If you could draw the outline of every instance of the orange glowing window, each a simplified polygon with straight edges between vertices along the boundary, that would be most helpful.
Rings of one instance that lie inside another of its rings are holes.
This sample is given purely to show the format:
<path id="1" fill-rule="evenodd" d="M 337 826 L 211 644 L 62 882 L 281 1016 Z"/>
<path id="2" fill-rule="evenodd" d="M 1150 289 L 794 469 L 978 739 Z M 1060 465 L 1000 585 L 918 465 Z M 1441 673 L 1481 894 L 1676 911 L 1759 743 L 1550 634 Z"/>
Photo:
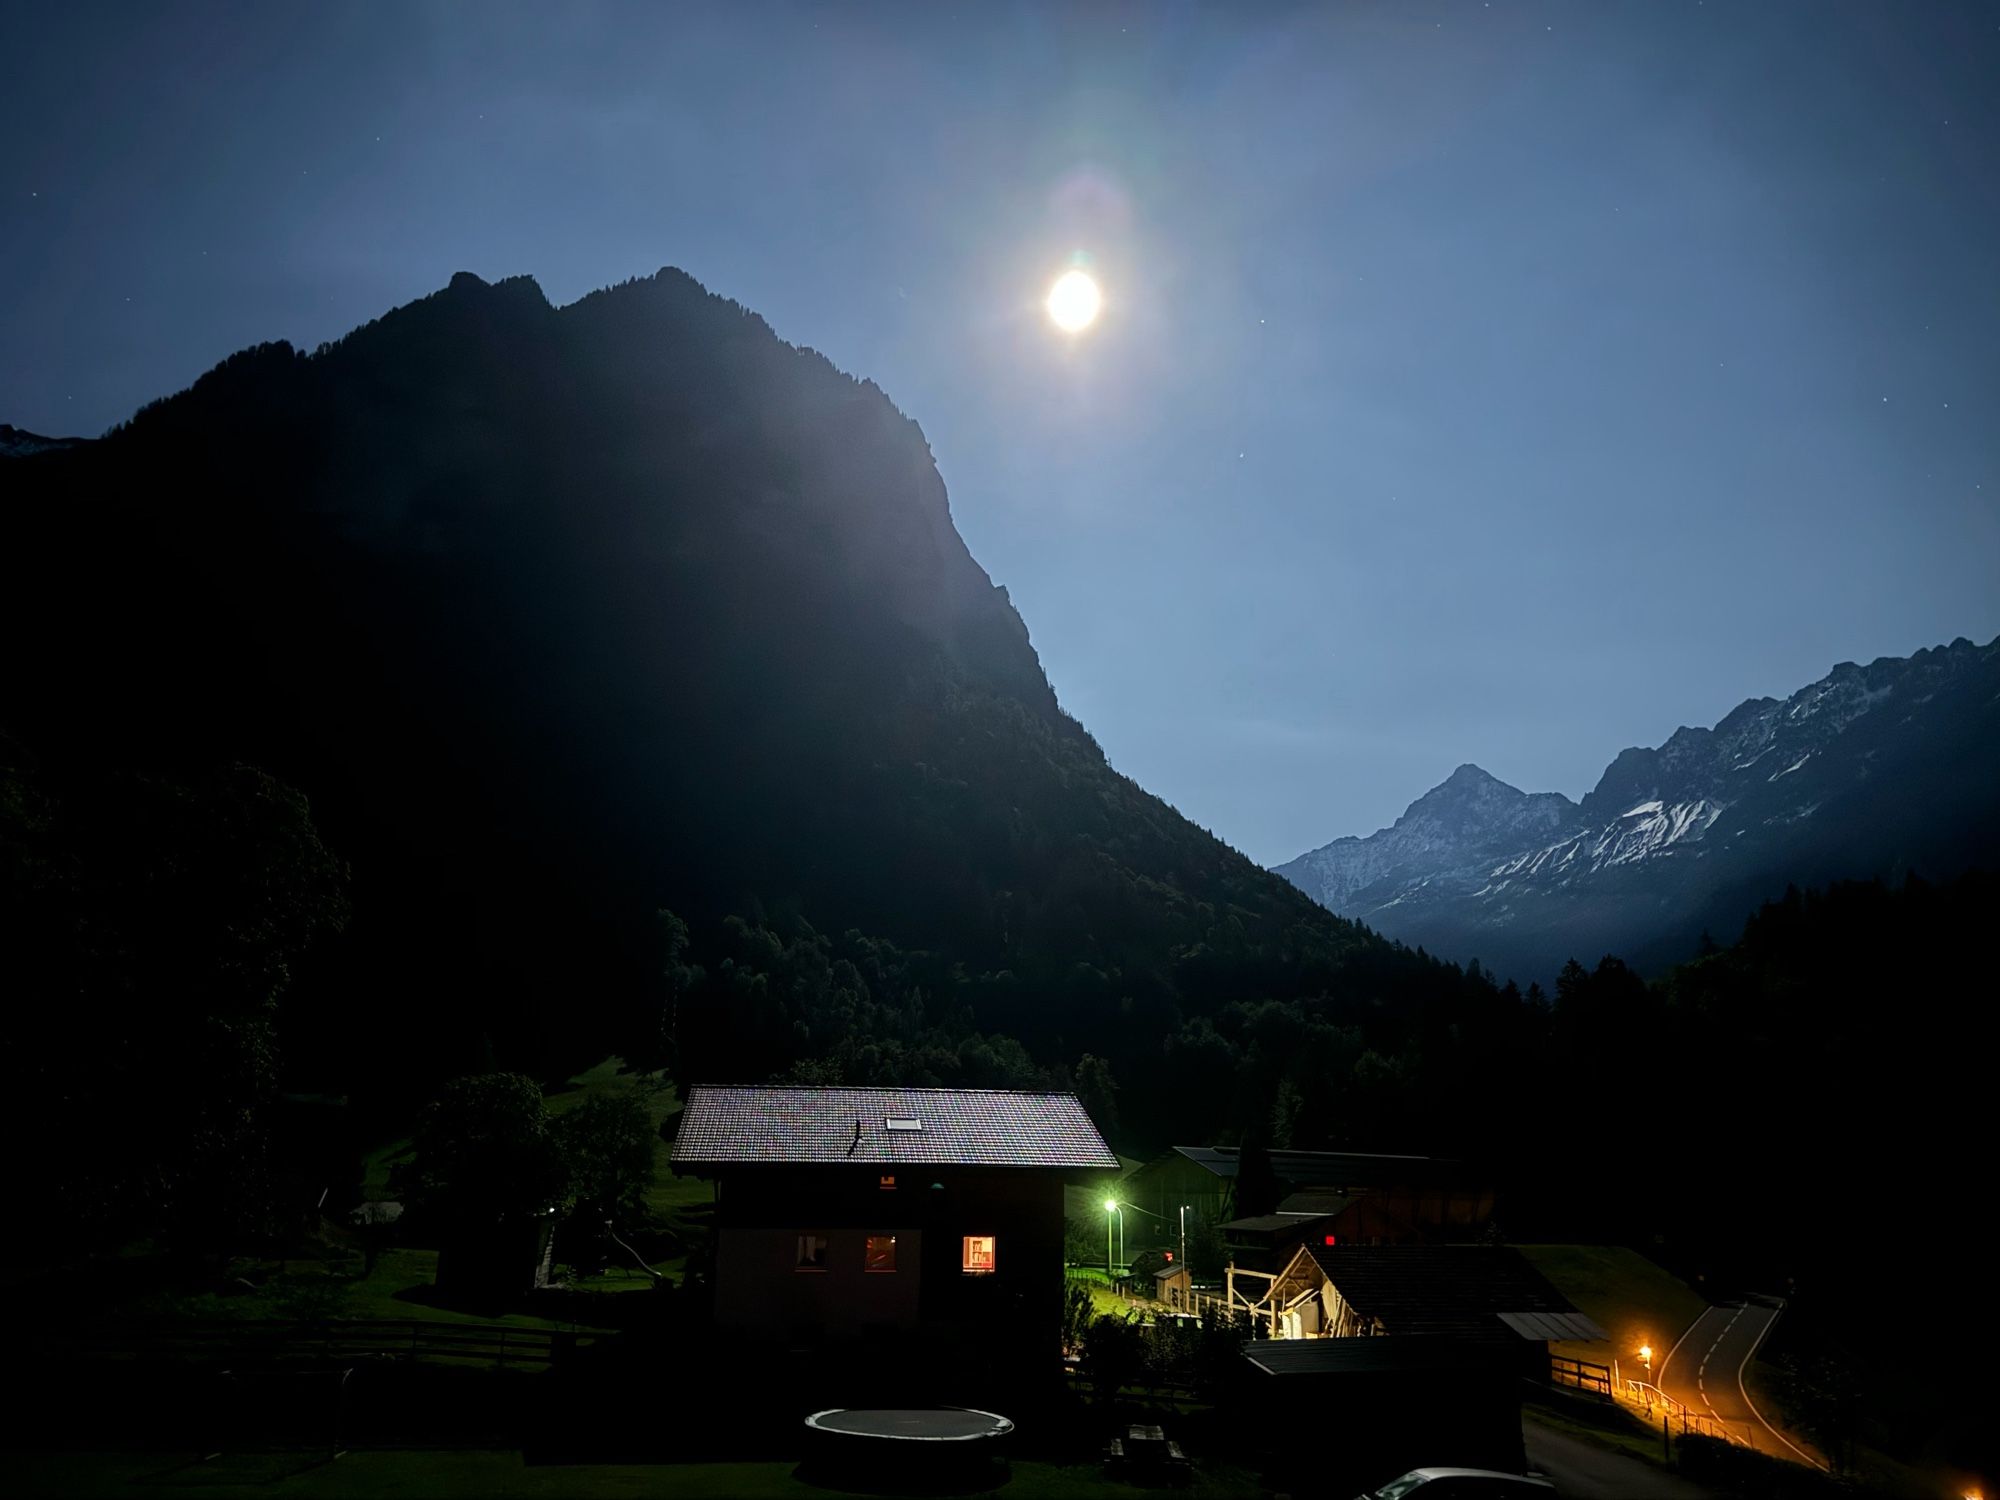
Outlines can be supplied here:
<path id="1" fill-rule="evenodd" d="M 884 1174 L 879 1177 L 878 1186 L 881 1191 L 894 1191 L 897 1186 L 896 1176 L 892 1174 Z"/>
<path id="2" fill-rule="evenodd" d="M 897 1241 L 895 1235 L 870 1235 L 866 1237 L 864 1269 L 868 1273 L 892 1273 L 896 1271 L 896 1249 Z"/>
<path id="3" fill-rule="evenodd" d="M 970 1235 L 964 1237 L 962 1243 L 962 1269 L 967 1274 L 990 1274 L 996 1270 L 996 1237 L 991 1235 Z"/>

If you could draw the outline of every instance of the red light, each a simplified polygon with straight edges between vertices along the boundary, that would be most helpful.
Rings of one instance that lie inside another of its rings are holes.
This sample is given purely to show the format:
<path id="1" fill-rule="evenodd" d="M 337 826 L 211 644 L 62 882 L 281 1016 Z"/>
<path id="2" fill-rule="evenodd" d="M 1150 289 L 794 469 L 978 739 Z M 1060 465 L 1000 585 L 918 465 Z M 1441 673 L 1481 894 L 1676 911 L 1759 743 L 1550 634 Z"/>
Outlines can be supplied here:
<path id="1" fill-rule="evenodd" d="M 1324 1246 L 1336 1246 L 1336 1236 L 1332 1234 L 1326 1234 L 1323 1239 Z"/>
<path id="2" fill-rule="evenodd" d="M 1174 1258 L 1174 1252 L 1170 1251 L 1164 1252 L 1164 1258 L 1166 1262 L 1172 1262 Z"/>

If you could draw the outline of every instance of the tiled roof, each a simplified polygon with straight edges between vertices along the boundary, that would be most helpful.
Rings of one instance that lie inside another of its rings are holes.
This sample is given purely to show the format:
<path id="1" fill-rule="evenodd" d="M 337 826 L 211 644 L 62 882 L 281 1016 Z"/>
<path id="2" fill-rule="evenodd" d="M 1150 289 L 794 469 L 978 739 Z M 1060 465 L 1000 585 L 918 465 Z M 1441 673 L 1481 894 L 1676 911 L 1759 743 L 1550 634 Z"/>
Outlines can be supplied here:
<path id="1" fill-rule="evenodd" d="M 1218 1227 L 1226 1235 L 1233 1233 L 1250 1235 L 1281 1233 L 1291 1231 L 1308 1232 L 1324 1221 L 1336 1216 L 1331 1214 L 1291 1213 L 1279 1213 L 1248 1217 L 1224 1223 Z"/>
<path id="2" fill-rule="evenodd" d="M 1271 1376 L 1364 1375 L 1387 1371 L 1406 1373 L 1470 1373 L 1517 1370 L 1507 1346 L 1479 1340 L 1393 1337 L 1260 1339 L 1242 1345 L 1241 1356 L 1252 1365 Z"/>
<path id="3" fill-rule="evenodd" d="M 690 1090 L 670 1159 L 679 1167 L 755 1164 L 967 1165 L 1116 1171 L 1120 1165 L 1074 1094 L 961 1089 L 830 1088 L 795 1086 L 730 1087 L 698 1086 Z"/>
<path id="4" fill-rule="evenodd" d="M 1576 1314 L 1577 1310 L 1516 1252 L 1503 1247 L 1344 1246 L 1326 1247 L 1309 1243 L 1305 1248 L 1344 1300 L 1361 1316 L 1380 1320 L 1386 1334 L 1501 1331 L 1501 1314 Z M 1537 1336 L 1517 1327 L 1524 1338 Z"/>
<path id="5" fill-rule="evenodd" d="M 1449 1182 L 1460 1174 L 1460 1163 L 1454 1160 L 1421 1156 L 1309 1151 L 1273 1150 L 1267 1153 L 1274 1176 L 1299 1188 L 1333 1189 L 1340 1192 Z M 1241 1152 L 1237 1147 L 1176 1146 L 1174 1152 L 1220 1178 L 1234 1181 L 1240 1168 Z"/>

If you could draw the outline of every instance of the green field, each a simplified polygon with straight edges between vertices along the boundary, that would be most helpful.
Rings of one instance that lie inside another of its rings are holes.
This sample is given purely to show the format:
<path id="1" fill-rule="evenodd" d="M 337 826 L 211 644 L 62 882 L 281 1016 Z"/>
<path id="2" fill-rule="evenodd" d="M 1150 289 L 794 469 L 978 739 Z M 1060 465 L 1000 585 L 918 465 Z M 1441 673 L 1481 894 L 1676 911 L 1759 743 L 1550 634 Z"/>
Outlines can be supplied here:
<path id="1" fill-rule="evenodd" d="M 1652 1346 L 1656 1371 L 1668 1351 L 1709 1305 L 1700 1294 L 1635 1251 L 1622 1247 L 1578 1245 L 1525 1245 L 1518 1248 L 1531 1264 L 1576 1306 L 1610 1334 L 1608 1342 L 1566 1342 L 1551 1346 L 1554 1354 L 1608 1365 L 1616 1360 L 1627 1378 L 1643 1378 L 1636 1353 L 1643 1344 Z"/>
<path id="2" fill-rule="evenodd" d="M 1086 1286 L 1090 1294 L 1094 1311 L 1101 1316 L 1126 1317 L 1132 1310 L 1132 1304 L 1113 1290 L 1103 1269 L 1091 1267 L 1069 1267 L 1065 1273 L 1069 1281 Z"/>

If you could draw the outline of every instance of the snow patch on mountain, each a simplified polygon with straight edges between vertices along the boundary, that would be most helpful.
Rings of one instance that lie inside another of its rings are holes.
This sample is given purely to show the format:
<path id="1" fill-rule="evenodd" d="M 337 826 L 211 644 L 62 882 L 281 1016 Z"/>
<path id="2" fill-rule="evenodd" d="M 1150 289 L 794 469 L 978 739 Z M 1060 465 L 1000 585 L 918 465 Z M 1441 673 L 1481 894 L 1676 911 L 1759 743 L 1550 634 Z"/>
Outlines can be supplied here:
<path id="1" fill-rule="evenodd" d="M 1339 838 L 1276 869 L 1324 905 L 1411 941 L 1435 939 L 1441 923 L 1475 931 L 1520 922 L 1538 896 L 1574 900 L 1601 890 L 1679 889 L 1677 871 L 1713 852 L 1737 864 L 1769 857 L 1768 840 L 1812 818 L 1828 802 L 1884 774 L 1877 753 L 1957 699 L 1989 704 L 2000 665 L 2000 639 L 1980 647 L 1962 639 L 1908 657 L 1836 665 L 1824 678 L 1786 697 L 1748 699 L 1710 728 L 1681 727 L 1657 748 L 1635 747 L 1619 753 L 1580 803 L 1556 793 L 1526 794 L 1467 764 L 1416 801 L 1394 825 L 1365 838 Z M 1626 909 L 1658 908 L 1674 898 L 1662 893 Z"/>

